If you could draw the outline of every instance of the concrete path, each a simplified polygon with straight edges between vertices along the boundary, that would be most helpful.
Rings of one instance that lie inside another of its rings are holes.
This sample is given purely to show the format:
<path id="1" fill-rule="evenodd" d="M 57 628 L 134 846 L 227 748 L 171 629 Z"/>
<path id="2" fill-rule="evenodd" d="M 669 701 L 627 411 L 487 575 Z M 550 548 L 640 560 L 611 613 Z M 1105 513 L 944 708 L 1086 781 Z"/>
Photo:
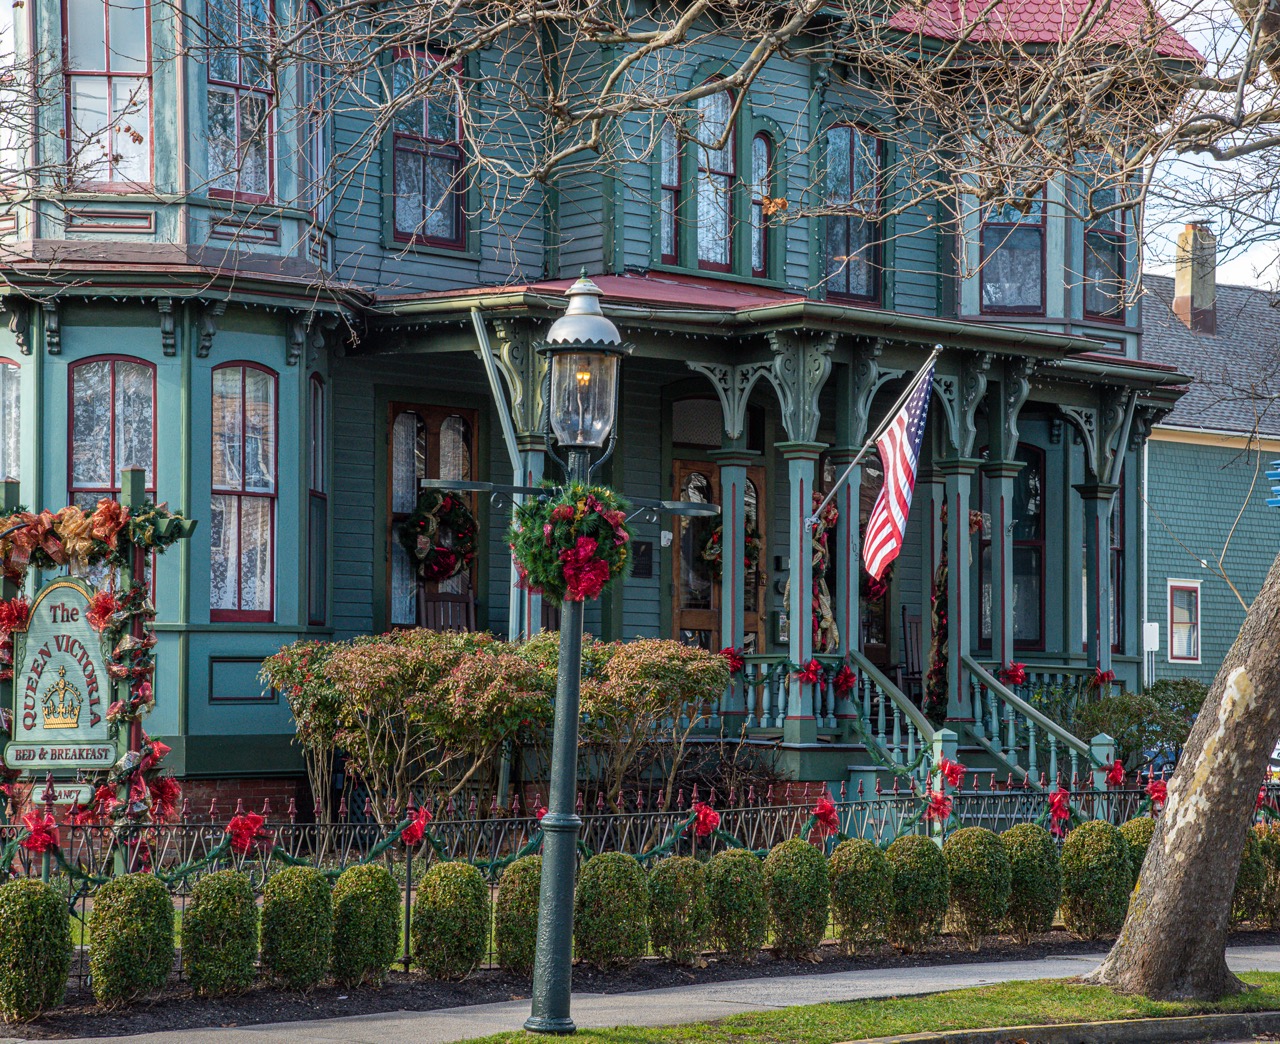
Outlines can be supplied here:
<path id="1" fill-rule="evenodd" d="M 938 967 L 860 971 L 735 981 L 626 994 L 573 994 L 573 1015 L 579 1028 L 631 1025 L 652 1026 L 711 1020 L 738 1013 L 815 1003 L 923 993 L 1010 981 L 1083 975 L 1099 964 L 1100 956 L 1074 956 L 1029 961 L 946 965 Z M 527 1000 L 418 1012 L 398 1012 L 346 1018 L 222 1029 L 188 1030 L 106 1038 L 86 1038 L 70 1044 L 101 1044 L 108 1041 L 127 1041 L 142 1044 L 443 1044 L 520 1028 L 530 1009 Z M 1234 971 L 1280 971 L 1280 946 L 1232 948 L 1227 955 Z"/>

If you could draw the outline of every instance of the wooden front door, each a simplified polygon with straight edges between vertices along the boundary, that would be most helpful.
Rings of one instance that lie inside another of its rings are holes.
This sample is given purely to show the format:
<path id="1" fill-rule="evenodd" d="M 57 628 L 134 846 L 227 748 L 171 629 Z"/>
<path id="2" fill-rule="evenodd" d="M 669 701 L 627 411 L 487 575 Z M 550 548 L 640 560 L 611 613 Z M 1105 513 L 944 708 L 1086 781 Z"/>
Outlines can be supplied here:
<path id="1" fill-rule="evenodd" d="M 439 478 L 473 482 L 477 477 L 476 449 L 477 411 L 394 401 L 390 404 L 388 470 L 388 531 L 386 536 L 389 553 L 387 583 L 389 624 L 394 627 L 418 626 L 441 630 L 475 630 L 476 564 L 444 582 L 423 582 L 398 536 L 398 526 L 416 507 L 421 478 Z M 475 494 L 463 494 L 475 512 Z"/>
<path id="2" fill-rule="evenodd" d="M 716 652 L 724 645 L 721 633 L 721 611 L 723 592 L 717 569 L 705 556 L 708 544 L 720 524 L 720 517 L 693 517 L 675 516 L 673 549 L 673 635 L 677 640 Z M 747 652 L 764 651 L 764 584 L 767 571 L 764 492 L 765 472 L 763 467 L 748 468 L 745 495 L 745 527 L 748 533 L 758 533 L 761 545 L 758 567 L 747 572 L 744 585 L 744 641 Z M 709 462 L 677 460 L 673 462 L 674 496 L 676 500 L 721 504 L 719 467 Z"/>

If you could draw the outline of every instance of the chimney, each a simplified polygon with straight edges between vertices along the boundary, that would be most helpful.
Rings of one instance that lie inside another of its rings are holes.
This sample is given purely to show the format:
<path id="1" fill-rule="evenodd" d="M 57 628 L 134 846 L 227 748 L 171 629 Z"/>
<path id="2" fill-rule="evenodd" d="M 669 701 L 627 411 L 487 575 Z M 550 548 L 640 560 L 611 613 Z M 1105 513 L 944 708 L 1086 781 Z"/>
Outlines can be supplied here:
<path id="1" fill-rule="evenodd" d="M 1216 333 L 1216 239 L 1207 224 L 1191 223 L 1178 235 L 1175 271 L 1174 313 L 1191 331 L 1210 334 Z"/>

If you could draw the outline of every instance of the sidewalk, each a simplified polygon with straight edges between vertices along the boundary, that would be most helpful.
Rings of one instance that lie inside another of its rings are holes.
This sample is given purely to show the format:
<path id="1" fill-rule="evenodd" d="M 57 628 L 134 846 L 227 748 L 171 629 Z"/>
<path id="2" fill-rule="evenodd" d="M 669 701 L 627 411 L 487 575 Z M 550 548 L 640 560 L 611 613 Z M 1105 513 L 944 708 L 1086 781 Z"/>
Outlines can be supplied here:
<path id="1" fill-rule="evenodd" d="M 928 968 L 893 969 L 745 980 L 627 994 L 573 994 L 573 1017 L 580 1028 L 628 1025 L 666 1025 L 715 1019 L 738 1013 L 807 1004 L 887 996 L 917 994 L 1010 981 L 1085 975 L 1101 961 L 1099 956 L 1075 956 L 1020 962 L 946 965 Z M 189 1030 L 119 1037 L 81 1038 L 70 1044 L 102 1044 L 111 1040 L 146 1044 L 411 1044 L 442 1044 L 519 1028 L 529 1013 L 529 1002 L 525 1000 L 421 1012 L 398 1012 L 348 1018 L 223 1029 Z M 1227 952 L 1234 971 L 1280 971 L 1280 946 L 1233 948 Z M 23 1038 L 9 1038 L 0 1044 L 16 1044 Z"/>

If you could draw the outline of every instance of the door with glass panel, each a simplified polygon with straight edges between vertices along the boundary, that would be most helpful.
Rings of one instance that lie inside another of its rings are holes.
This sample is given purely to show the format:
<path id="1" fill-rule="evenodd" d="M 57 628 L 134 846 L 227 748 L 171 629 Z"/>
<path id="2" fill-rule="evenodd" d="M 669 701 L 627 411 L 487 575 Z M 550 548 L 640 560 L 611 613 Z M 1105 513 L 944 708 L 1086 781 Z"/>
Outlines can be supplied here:
<path id="1" fill-rule="evenodd" d="M 475 630 L 476 564 L 453 577 L 439 582 L 424 582 L 398 537 L 398 527 L 415 509 L 422 478 L 474 481 L 477 477 L 475 445 L 477 420 L 475 411 L 399 402 L 391 404 L 389 416 L 387 569 L 388 621 L 392 627 L 424 626 L 439 630 Z M 476 512 L 475 494 L 463 494 L 472 511 Z"/>
<path id="2" fill-rule="evenodd" d="M 723 592 L 721 581 L 721 517 L 675 517 L 673 551 L 673 631 L 675 639 L 704 649 L 718 650 L 724 646 L 719 625 Z M 744 581 L 744 646 L 747 652 L 763 651 L 764 645 L 765 521 L 763 467 L 748 468 L 744 496 L 744 531 L 756 550 L 750 550 Z M 680 460 L 673 462 L 674 494 L 677 500 L 716 504 L 722 503 L 718 466 L 705 462 Z"/>

